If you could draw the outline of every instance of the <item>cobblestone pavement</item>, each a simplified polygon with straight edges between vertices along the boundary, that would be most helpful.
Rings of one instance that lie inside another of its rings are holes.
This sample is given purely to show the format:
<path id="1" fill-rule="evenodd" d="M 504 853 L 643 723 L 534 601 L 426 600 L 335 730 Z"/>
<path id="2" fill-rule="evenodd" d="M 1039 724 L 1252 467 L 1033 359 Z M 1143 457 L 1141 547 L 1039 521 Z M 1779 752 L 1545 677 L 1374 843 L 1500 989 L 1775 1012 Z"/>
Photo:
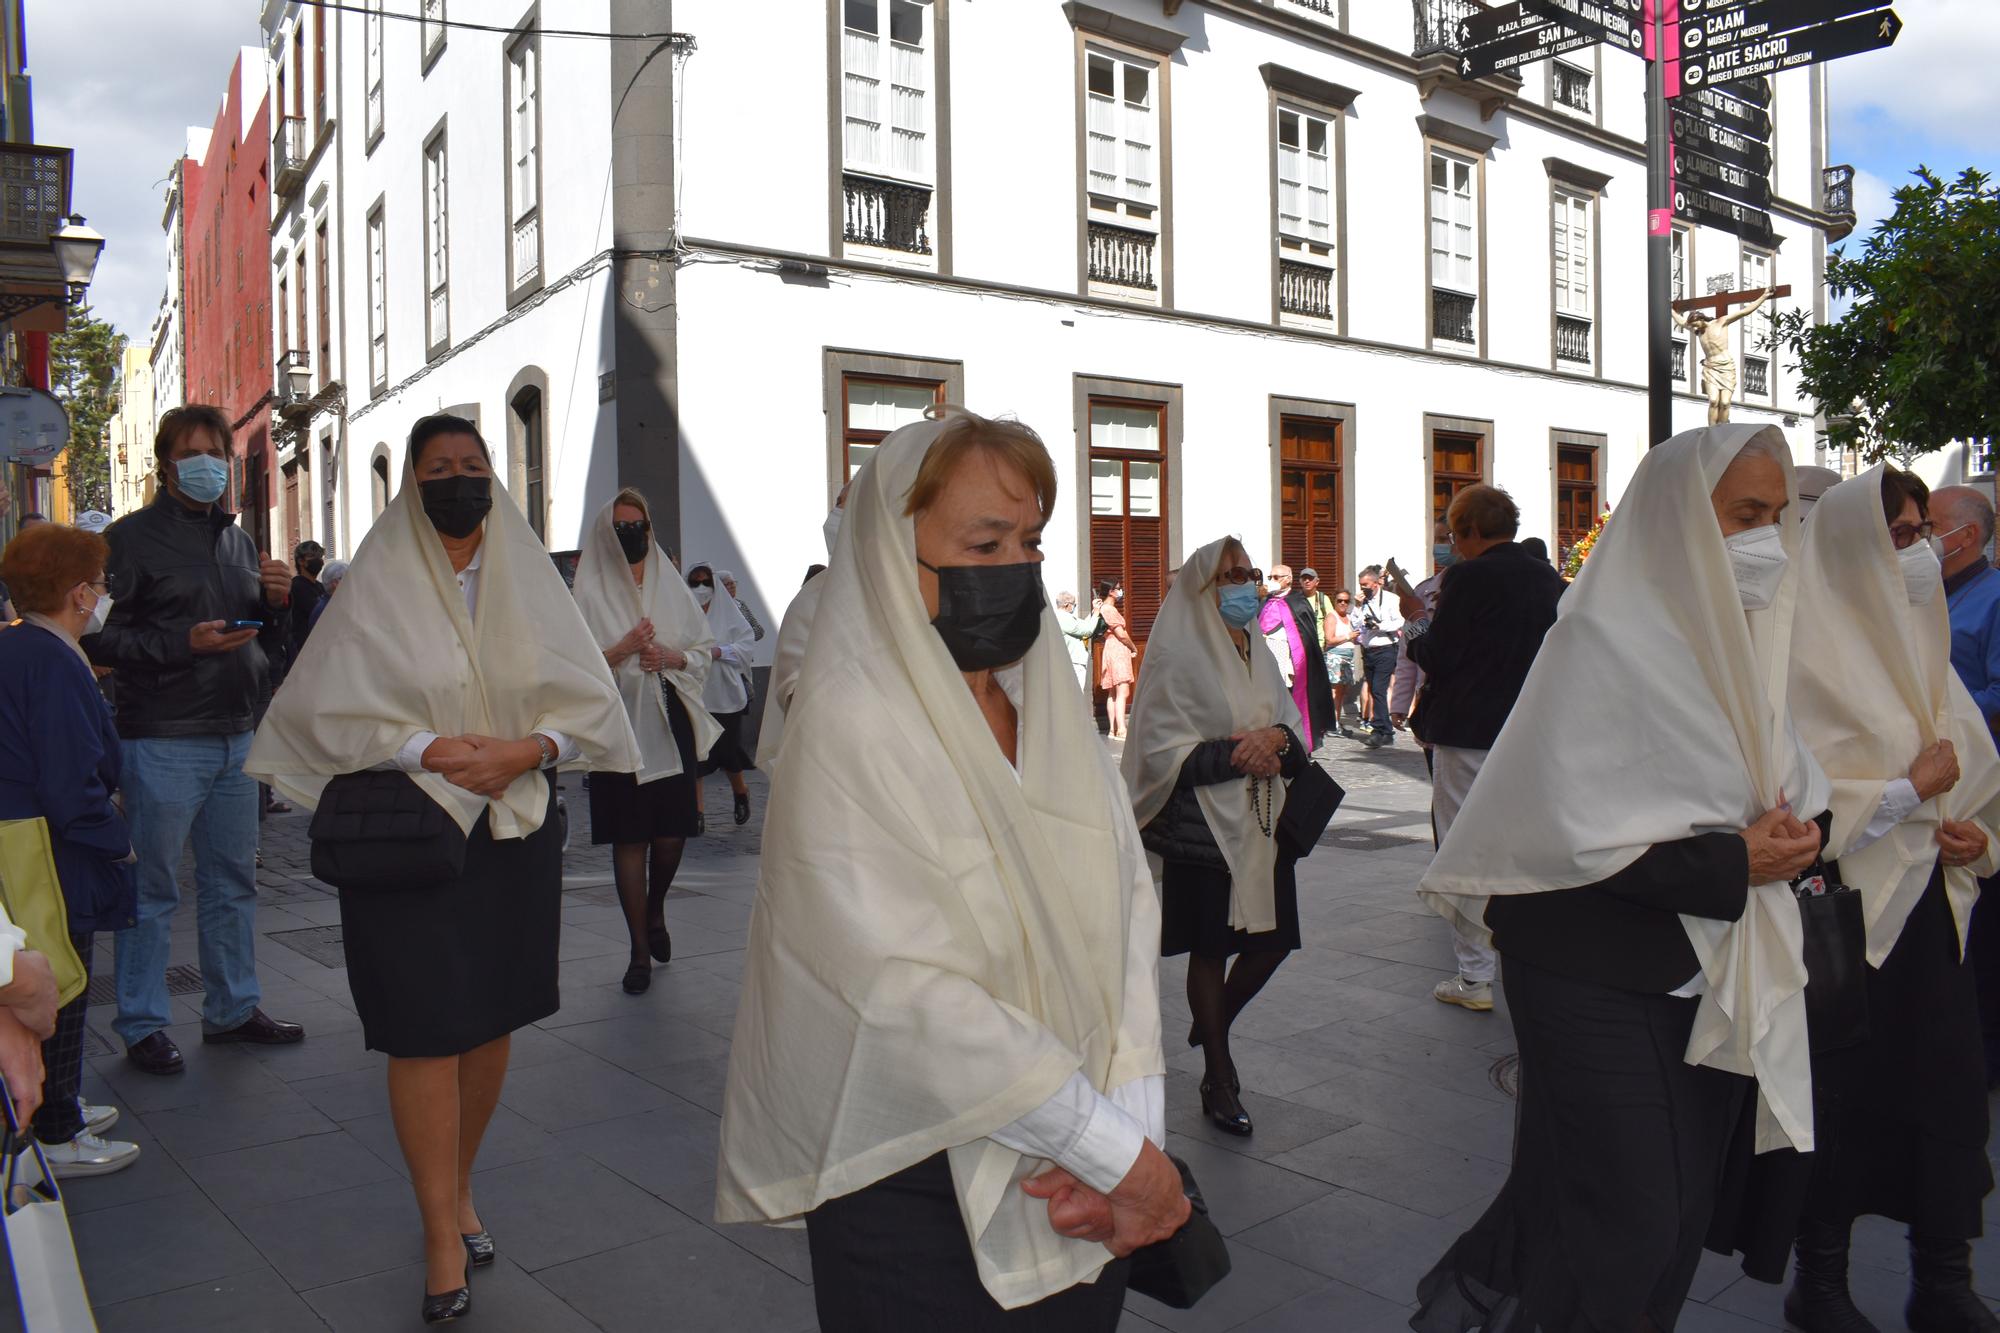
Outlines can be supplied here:
<path id="1" fill-rule="evenodd" d="M 1240 1020 L 1235 1047 L 1257 1133 L 1244 1141 L 1209 1131 L 1198 1112 L 1199 1052 L 1170 1048 L 1169 1145 L 1191 1163 L 1231 1244 L 1235 1273 L 1195 1310 L 1181 1314 L 1133 1297 L 1126 1329 L 1401 1330 L 1417 1278 L 1485 1207 L 1506 1172 L 1512 1127 L 1513 1043 L 1504 1011 L 1481 1016 L 1434 1002 L 1429 991 L 1453 967 L 1447 930 L 1411 893 L 1431 848 L 1422 759 L 1403 737 L 1396 749 L 1373 753 L 1336 739 L 1321 757 L 1350 793 L 1326 844 L 1299 872 L 1305 945 Z M 512 1071 L 475 1177 L 479 1209 L 500 1245 L 498 1265 L 475 1278 L 474 1330 L 805 1330 L 815 1325 L 803 1233 L 711 1225 L 716 1125 L 757 864 L 759 820 L 735 829 L 719 778 L 707 790 L 721 827 L 690 848 L 668 908 L 676 957 L 642 998 L 620 992 L 627 943 L 611 890 L 607 850 L 588 845 L 584 795 L 575 776 L 565 782 L 577 826 L 566 859 L 561 1012 L 516 1036 Z M 265 825 L 259 961 L 268 1012 L 306 1025 L 308 1040 L 291 1048 L 202 1047 L 197 992 L 174 998 L 187 1073 L 164 1079 L 132 1071 L 113 1044 L 108 1003 L 92 1009 L 86 1095 L 124 1110 L 114 1135 L 139 1141 L 144 1156 L 122 1175 L 71 1182 L 66 1192 L 77 1245 L 104 1330 L 151 1333 L 414 1329 L 422 1275 L 419 1225 L 387 1111 L 382 1059 L 363 1049 L 340 959 L 337 903 L 310 875 L 303 813 Z M 1752 1282 L 1712 1255 L 1702 1266 L 1682 1331 L 1748 1333 L 1781 1325 L 1778 1289 Z M 1862 1306 L 1885 1328 L 1899 1328 L 1906 1263 L 1894 1228 L 1870 1222 L 1857 1229 L 1855 1287 Z M 1167 1033 L 1187 1025 L 1183 967 L 1168 959 L 1161 973 Z M 196 964 L 192 906 L 176 921 L 175 963 Z M 2000 1294 L 2000 1248 L 1982 1243 L 1979 1264 L 1989 1295 Z"/>

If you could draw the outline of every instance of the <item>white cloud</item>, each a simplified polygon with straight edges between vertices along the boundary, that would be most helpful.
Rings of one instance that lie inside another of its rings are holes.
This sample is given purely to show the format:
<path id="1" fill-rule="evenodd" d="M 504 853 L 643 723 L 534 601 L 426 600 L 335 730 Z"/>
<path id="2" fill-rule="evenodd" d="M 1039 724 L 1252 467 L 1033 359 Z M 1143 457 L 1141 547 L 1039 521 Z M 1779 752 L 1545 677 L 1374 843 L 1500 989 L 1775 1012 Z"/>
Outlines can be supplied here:
<path id="1" fill-rule="evenodd" d="M 1898 0 L 1896 12 L 1906 25 L 1892 48 L 1831 62 L 1828 66 L 1834 138 L 1837 142 L 1871 124 L 1885 124 L 1932 142 L 1992 150 L 1994 126 L 2000 115 L 2000 14 L 1992 0 Z"/>
<path id="2" fill-rule="evenodd" d="M 165 284 L 165 239 L 160 227 L 166 175 L 191 125 L 209 127 L 221 102 L 237 48 L 260 42 L 255 6 L 239 0 L 178 0 L 166 4 L 105 0 L 29 0 L 26 20 L 36 137 L 41 142 L 75 149 L 72 206 L 108 239 L 90 294 L 95 311 L 137 341 L 144 341 Z"/>

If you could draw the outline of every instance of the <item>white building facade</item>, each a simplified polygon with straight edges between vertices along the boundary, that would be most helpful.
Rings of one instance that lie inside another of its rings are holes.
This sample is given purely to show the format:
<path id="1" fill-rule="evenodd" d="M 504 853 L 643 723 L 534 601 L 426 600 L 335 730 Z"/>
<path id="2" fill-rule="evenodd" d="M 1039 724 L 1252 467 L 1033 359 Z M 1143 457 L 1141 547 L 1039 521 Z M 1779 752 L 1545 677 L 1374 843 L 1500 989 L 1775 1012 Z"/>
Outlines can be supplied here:
<path id="1" fill-rule="evenodd" d="M 1448 39 L 1468 0 L 788 0 L 783 10 L 719 0 L 574 0 L 558 26 L 587 32 L 688 33 L 697 45 L 545 37 L 546 2 L 500 33 L 452 26 L 460 7 L 424 0 L 404 23 L 376 12 L 332 14 L 335 141 L 298 191 L 300 214 L 274 220 L 273 265 L 332 201 L 336 356 L 346 403 L 317 409 L 337 460 L 330 549 L 350 551 L 398 483 L 409 424 L 440 409 L 472 417 L 494 447 L 509 490 L 554 551 L 576 547 L 582 523 L 624 482 L 650 489 L 666 537 L 736 572 L 751 605 L 776 614 L 822 551 L 819 522 L 841 482 L 885 433 L 939 401 L 1021 418 L 1048 441 L 1064 490 L 1046 540 L 1052 588 L 1122 580 L 1137 629 L 1148 626 L 1165 573 L 1202 542 L 1239 532 L 1259 563 L 1315 564 L 1330 586 L 1391 555 L 1415 572 L 1429 569 L 1435 517 L 1459 487 L 1485 479 L 1511 491 L 1532 534 L 1559 550 L 1617 498 L 1647 445 L 1644 70 L 1636 56 L 1594 49 L 1472 85 L 1457 79 Z M 1685 225 L 1673 237 L 1677 295 L 1791 283 L 1771 312 L 1800 305 L 1823 318 L 1825 85 L 1815 68 L 1773 81 L 1775 247 Z M 1778 425 L 1808 461 L 1819 434 L 1759 315 L 1736 327 L 1740 419 Z M 1698 366 L 1681 347 L 1677 427 L 1704 421 Z"/>
<path id="2" fill-rule="evenodd" d="M 700 41 L 681 95 L 678 294 L 682 520 L 687 546 L 746 572 L 761 601 L 780 604 L 821 551 L 817 520 L 870 443 L 935 400 L 1019 416 L 1048 441 L 1064 491 L 1046 540 L 1052 588 L 1123 580 L 1136 628 L 1149 621 L 1163 574 L 1202 542 L 1240 532 L 1258 563 L 1315 564 L 1329 585 L 1392 554 L 1410 570 L 1429 569 L 1434 517 L 1459 486 L 1483 479 L 1507 488 L 1523 508 L 1523 532 L 1560 545 L 1616 499 L 1646 446 L 1644 65 L 1625 52 L 1592 50 L 1474 85 L 1456 80 L 1447 37 L 1464 0 L 1045 0 L 999 6 L 955 0 L 821 0 L 796 5 L 802 21 L 775 26 L 763 6 L 681 0 L 673 20 Z M 1823 77 L 1811 70 L 1781 76 L 1773 95 L 1776 250 L 1705 228 L 1677 229 L 1674 255 L 1682 295 L 1787 282 L 1815 310 L 1828 220 L 1815 209 L 1825 154 Z M 1739 419 L 1780 425 L 1803 461 L 1814 457 L 1813 409 L 1757 336 L 1762 314 L 1738 326 Z M 1691 365 L 1674 413 L 1681 429 L 1706 419 Z"/>
<path id="3" fill-rule="evenodd" d="M 435 23 L 460 11 L 437 1 L 400 7 L 428 21 L 399 23 L 377 0 L 371 12 L 338 18 L 338 248 L 343 257 L 337 337 L 344 357 L 345 399 L 337 550 L 348 553 L 400 484 L 408 428 L 424 415 L 445 411 L 471 418 L 489 441 L 508 491 L 553 549 L 573 549 L 589 501 L 601 504 L 618 484 L 603 468 L 616 415 L 600 394 L 611 366 L 608 280 L 611 267 L 611 81 L 604 41 L 545 39 L 540 32 L 547 6 L 525 4 L 511 31 L 496 33 Z M 564 0 L 560 26 L 607 31 L 611 4 Z"/>
<path id="4" fill-rule="evenodd" d="M 342 332 L 343 239 L 339 131 L 343 120 L 339 28 L 346 14 L 290 0 L 267 0 L 262 16 L 272 137 L 270 247 L 274 417 L 272 431 L 278 478 L 270 527 L 287 561 L 298 542 L 315 539 L 331 552 L 347 552 L 360 534 L 347 510 L 347 437 L 345 411 L 350 397 Z"/>

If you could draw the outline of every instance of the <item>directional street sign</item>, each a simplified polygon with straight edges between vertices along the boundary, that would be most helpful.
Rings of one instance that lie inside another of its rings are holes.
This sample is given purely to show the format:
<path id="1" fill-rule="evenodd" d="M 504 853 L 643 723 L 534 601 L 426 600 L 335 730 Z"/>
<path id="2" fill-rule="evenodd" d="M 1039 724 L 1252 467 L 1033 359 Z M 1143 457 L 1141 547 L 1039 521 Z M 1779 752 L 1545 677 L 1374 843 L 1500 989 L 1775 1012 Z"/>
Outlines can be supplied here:
<path id="1" fill-rule="evenodd" d="M 1474 79 L 1512 70 L 1557 54 L 1597 44 L 1599 40 L 1595 35 L 1583 34 L 1530 14 L 1514 14 L 1522 7 L 1517 4 L 1460 21 L 1461 32 L 1482 18 L 1488 20 L 1476 30 L 1481 33 L 1497 26 L 1507 34 L 1463 50 L 1459 58 L 1459 77 Z M 1493 23 L 1494 16 L 1500 16 L 1500 25 Z"/>
<path id="2" fill-rule="evenodd" d="M 1891 0 L 1692 0 L 1681 5 L 1681 22 L 1698 30 L 1704 46 L 1730 45 L 1828 22 L 1887 7 Z"/>
<path id="3" fill-rule="evenodd" d="M 1719 160 L 1751 171 L 1768 173 L 1771 163 L 1770 151 L 1762 141 L 1694 116 L 1678 112 L 1671 116 L 1672 142 Z"/>
<path id="4" fill-rule="evenodd" d="M 1767 112 L 1756 106 L 1727 97 L 1714 88 L 1704 88 L 1681 96 L 1671 102 L 1674 110 L 1759 139 L 1768 140 L 1771 128 L 1770 118 Z"/>
<path id="5" fill-rule="evenodd" d="M 1677 147 L 1674 157 L 1675 176 L 1677 180 L 1691 183 L 1705 190 L 1719 192 L 1737 200 L 1762 208 L 1768 206 L 1771 198 L 1771 188 L 1767 174 L 1708 157 L 1685 147 Z"/>
<path id="6" fill-rule="evenodd" d="M 1522 7 L 1532 13 L 1537 13 L 1576 32 L 1589 35 L 1592 39 L 1637 52 L 1642 44 L 1639 0 L 1520 0 Z"/>
<path id="7" fill-rule="evenodd" d="M 1709 47 L 1696 25 L 1683 24 L 1681 78 L 1685 87 L 1696 88 L 1721 80 L 1767 74 L 1886 47 L 1893 44 L 1903 25 L 1894 10 L 1881 10 L 1786 34 L 1746 41 L 1741 44 Z"/>
<path id="8" fill-rule="evenodd" d="M 1766 245 L 1775 244 L 1775 233 L 1768 214 L 1749 205 L 1736 203 L 1689 184 L 1676 182 L 1673 193 L 1674 212 L 1676 217 L 1733 233 L 1740 238 Z"/>
<path id="9" fill-rule="evenodd" d="M 1549 26 L 1552 20 L 1543 15 L 1531 12 L 1518 2 L 1491 9 L 1476 11 L 1459 20 L 1457 26 L 1457 45 L 1461 52 L 1483 47 Z"/>
<path id="10" fill-rule="evenodd" d="M 1771 86 L 1769 78 L 1759 77 L 1739 78 L 1709 85 L 1712 89 L 1737 100 L 1762 109 L 1767 109 L 1771 101 Z"/>

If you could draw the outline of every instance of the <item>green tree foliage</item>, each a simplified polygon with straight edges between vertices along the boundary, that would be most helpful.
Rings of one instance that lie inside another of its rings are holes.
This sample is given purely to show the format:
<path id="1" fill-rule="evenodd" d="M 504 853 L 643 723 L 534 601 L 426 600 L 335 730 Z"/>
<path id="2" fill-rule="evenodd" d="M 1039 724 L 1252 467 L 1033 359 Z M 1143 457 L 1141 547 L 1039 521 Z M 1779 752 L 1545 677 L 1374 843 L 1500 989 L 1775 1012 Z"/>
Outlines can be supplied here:
<path id="1" fill-rule="evenodd" d="M 1802 310 L 1778 318 L 1776 340 L 1796 357 L 1802 387 L 1826 411 L 1834 444 L 1860 448 L 1871 461 L 1891 454 L 1906 458 L 1936 451 L 1956 440 L 1978 439 L 2000 432 L 2000 195 L 1986 174 L 1970 168 L 1949 184 L 1922 166 L 1911 183 L 1894 192 L 1895 210 L 1862 244 L 1860 256 L 1849 258 L 1845 247 L 1830 254 L 1825 277 L 1829 293 L 1853 302 L 1839 321 L 1813 327 Z"/>
<path id="2" fill-rule="evenodd" d="M 119 407 L 121 359 L 128 340 L 108 323 L 96 318 L 87 304 L 71 311 L 65 329 L 51 338 L 50 371 L 52 391 L 69 412 L 70 426 L 66 474 L 75 511 L 111 508 L 107 441 L 109 421 Z"/>

